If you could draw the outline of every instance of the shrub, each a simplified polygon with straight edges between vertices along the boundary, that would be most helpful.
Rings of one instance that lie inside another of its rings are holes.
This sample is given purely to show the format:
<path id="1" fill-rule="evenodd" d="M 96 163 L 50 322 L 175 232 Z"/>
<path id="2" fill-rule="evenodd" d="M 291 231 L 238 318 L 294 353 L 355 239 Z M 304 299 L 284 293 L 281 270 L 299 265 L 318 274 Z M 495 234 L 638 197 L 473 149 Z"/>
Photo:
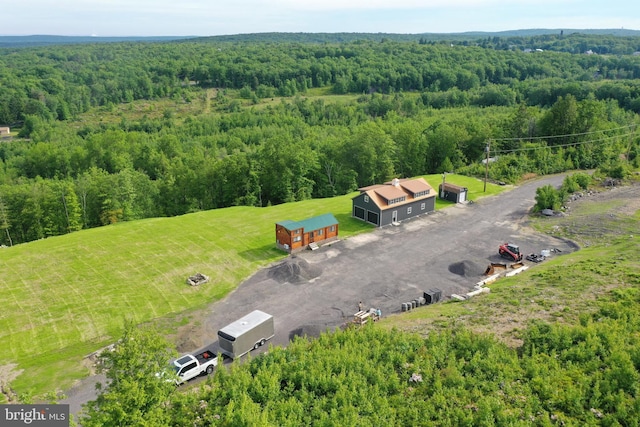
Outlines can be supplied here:
<path id="1" fill-rule="evenodd" d="M 542 187 L 539 187 L 536 191 L 536 197 L 535 195 L 536 204 L 534 210 L 539 212 L 545 209 L 553 209 L 555 210 L 559 208 L 562 201 L 561 197 L 560 192 L 550 185 L 546 185 Z"/>

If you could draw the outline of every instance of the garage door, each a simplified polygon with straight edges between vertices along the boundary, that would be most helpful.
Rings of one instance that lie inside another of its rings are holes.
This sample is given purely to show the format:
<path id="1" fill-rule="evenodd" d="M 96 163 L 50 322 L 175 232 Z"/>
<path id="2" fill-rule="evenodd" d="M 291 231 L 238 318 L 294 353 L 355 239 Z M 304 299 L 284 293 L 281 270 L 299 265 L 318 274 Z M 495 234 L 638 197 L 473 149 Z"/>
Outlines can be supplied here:
<path id="1" fill-rule="evenodd" d="M 365 210 L 362 208 L 356 206 L 355 208 L 354 206 L 354 216 L 363 220 L 365 220 Z"/>
<path id="2" fill-rule="evenodd" d="M 378 220 L 378 214 L 374 212 L 369 211 L 367 217 L 367 221 L 376 225 L 379 225 Z"/>

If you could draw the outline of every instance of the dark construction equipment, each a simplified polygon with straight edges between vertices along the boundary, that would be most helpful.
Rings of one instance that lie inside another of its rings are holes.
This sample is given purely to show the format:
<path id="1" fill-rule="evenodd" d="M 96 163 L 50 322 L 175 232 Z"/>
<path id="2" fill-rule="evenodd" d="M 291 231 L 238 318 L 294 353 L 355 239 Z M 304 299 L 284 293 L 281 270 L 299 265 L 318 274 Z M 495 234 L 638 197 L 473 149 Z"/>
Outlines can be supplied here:
<path id="1" fill-rule="evenodd" d="M 514 244 L 510 243 L 505 243 L 500 246 L 498 251 L 500 255 L 504 258 L 510 259 L 515 262 L 521 261 L 523 257 L 518 246 Z"/>
<path id="2" fill-rule="evenodd" d="M 426 304 L 431 304 L 436 303 L 440 301 L 442 297 L 442 292 L 441 290 L 436 288 L 437 289 L 430 289 L 427 291 L 425 291 L 423 295 L 426 301 Z"/>

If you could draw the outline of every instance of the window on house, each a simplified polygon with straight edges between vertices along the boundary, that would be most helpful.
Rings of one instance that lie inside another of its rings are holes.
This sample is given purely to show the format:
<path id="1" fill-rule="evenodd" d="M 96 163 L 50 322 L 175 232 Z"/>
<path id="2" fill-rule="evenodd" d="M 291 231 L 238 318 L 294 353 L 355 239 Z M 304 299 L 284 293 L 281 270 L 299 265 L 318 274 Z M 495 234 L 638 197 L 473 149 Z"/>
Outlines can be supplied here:
<path id="1" fill-rule="evenodd" d="M 330 228 L 330 231 L 333 232 L 335 231 L 335 227 L 333 224 Z"/>
<path id="2" fill-rule="evenodd" d="M 320 229 L 316 231 L 316 235 L 319 236 L 323 235 L 323 231 L 324 230 Z"/>
<path id="3" fill-rule="evenodd" d="M 297 242 L 301 241 L 301 236 L 297 236 L 293 238 L 293 242 Z"/>
<path id="4" fill-rule="evenodd" d="M 423 203 L 421 205 L 421 210 L 425 210 L 426 209 L 426 205 L 427 204 Z"/>
<path id="5" fill-rule="evenodd" d="M 367 195 L 365 195 L 364 198 L 363 197 L 365 203 L 369 203 L 369 196 Z"/>
<path id="6" fill-rule="evenodd" d="M 411 214 L 412 210 L 412 207 L 408 207 L 407 210 L 407 214 Z"/>
<path id="7" fill-rule="evenodd" d="M 402 202 L 406 200 L 406 196 L 401 196 L 403 197 L 400 197 L 388 200 L 388 203 L 389 205 Z"/>

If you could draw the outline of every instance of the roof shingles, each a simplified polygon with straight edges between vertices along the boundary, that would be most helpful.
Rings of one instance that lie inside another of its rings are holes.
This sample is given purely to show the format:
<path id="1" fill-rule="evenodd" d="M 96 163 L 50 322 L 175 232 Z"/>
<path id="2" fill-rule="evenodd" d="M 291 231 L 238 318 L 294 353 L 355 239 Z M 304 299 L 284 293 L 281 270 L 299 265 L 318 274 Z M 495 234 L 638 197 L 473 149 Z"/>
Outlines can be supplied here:
<path id="1" fill-rule="evenodd" d="M 366 193 L 375 204 L 382 210 L 392 208 L 413 202 L 417 200 L 430 198 L 436 195 L 431 186 L 422 178 L 404 179 L 366 187 L 360 188 L 361 194 Z M 391 204 L 387 203 L 392 200 L 395 201 L 405 196 L 405 200 Z M 422 194 L 416 198 L 416 194 Z M 393 184 L 396 182 L 397 186 Z"/>

